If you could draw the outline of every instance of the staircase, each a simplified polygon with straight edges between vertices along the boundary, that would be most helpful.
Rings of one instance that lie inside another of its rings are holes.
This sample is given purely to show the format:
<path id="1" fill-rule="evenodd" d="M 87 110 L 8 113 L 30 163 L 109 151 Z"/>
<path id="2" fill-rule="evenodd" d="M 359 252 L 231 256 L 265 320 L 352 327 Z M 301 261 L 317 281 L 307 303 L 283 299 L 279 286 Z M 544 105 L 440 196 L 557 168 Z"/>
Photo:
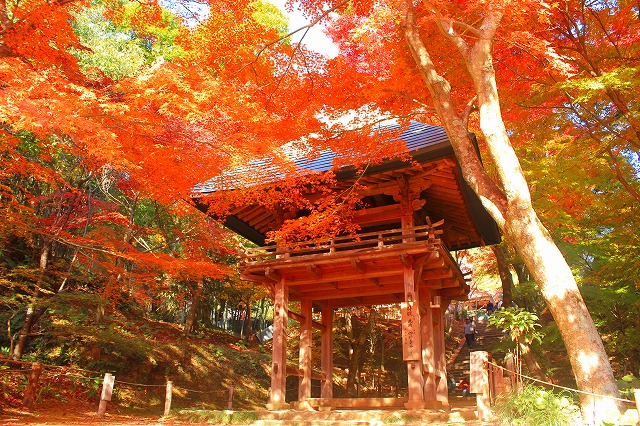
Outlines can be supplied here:
<path id="1" fill-rule="evenodd" d="M 487 320 L 483 318 L 476 324 L 476 338 L 474 346 L 470 349 L 464 342 L 462 347 L 452 363 L 448 368 L 448 373 L 453 375 L 457 384 L 465 377 L 468 382 L 470 378 L 469 370 L 470 368 L 470 351 L 486 351 L 490 353 L 494 359 L 501 358 L 500 354 L 495 353 L 495 347 L 504 334 L 499 330 L 493 327 L 488 327 Z"/>

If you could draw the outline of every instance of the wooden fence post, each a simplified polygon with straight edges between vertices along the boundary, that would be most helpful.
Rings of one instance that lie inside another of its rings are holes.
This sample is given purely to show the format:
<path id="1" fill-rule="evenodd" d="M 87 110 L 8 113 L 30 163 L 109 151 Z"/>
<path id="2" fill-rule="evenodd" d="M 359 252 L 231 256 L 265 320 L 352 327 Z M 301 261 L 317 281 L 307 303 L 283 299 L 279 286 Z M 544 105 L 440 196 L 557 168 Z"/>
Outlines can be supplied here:
<path id="1" fill-rule="evenodd" d="M 507 390 L 506 384 L 506 380 L 504 376 L 504 370 L 500 367 L 494 364 L 493 371 L 494 383 L 494 387 L 493 402 L 500 398 L 504 398 Z"/>
<path id="2" fill-rule="evenodd" d="M 110 401 L 112 396 L 113 388 L 115 380 L 115 376 L 107 372 L 104 377 L 101 398 L 99 405 L 98 412 L 98 417 L 104 417 L 106 410 L 108 401 Z"/>
<path id="3" fill-rule="evenodd" d="M 505 357 L 505 369 L 507 374 L 507 378 L 505 381 L 506 389 L 506 393 L 517 392 L 517 389 L 515 381 L 516 380 L 515 371 L 515 364 L 513 356 L 510 352 Z"/>
<path id="4" fill-rule="evenodd" d="M 23 400 L 23 406 L 30 409 L 33 408 L 35 401 L 39 378 L 41 374 L 42 370 L 42 364 L 38 363 L 33 363 L 30 374 L 29 374 L 27 387 L 26 387 Z"/>
<path id="5" fill-rule="evenodd" d="M 167 381 L 165 399 L 165 403 L 164 416 L 165 416 L 169 415 L 172 399 L 172 394 L 173 382 L 171 381 Z"/>
<path id="6" fill-rule="evenodd" d="M 233 403 L 233 399 L 234 387 L 232 386 L 230 386 L 228 396 L 228 401 L 227 408 L 228 410 L 232 410 Z"/>
<path id="7" fill-rule="evenodd" d="M 470 353 L 470 392 L 476 394 L 477 399 L 478 419 L 481 421 L 490 421 L 491 417 L 490 400 L 490 392 L 488 372 L 488 352 L 484 351 L 475 351 Z"/>

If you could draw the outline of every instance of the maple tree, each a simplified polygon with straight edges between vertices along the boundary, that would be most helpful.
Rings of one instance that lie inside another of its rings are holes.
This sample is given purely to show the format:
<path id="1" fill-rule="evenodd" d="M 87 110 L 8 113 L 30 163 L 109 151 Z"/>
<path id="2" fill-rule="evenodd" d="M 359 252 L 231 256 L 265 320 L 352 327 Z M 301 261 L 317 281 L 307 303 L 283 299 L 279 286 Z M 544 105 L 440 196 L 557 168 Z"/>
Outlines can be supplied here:
<path id="1" fill-rule="evenodd" d="M 393 117 L 416 117 L 441 123 L 445 128 L 458 158 L 465 179 L 479 196 L 485 207 L 515 247 L 537 283 L 562 333 L 579 390 L 590 393 L 580 395 L 585 421 L 595 422 L 618 415 L 620 409 L 614 399 L 618 392 L 606 352 L 566 260 L 534 210 L 527 181 L 511 141 L 526 141 L 527 133 L 520 135 L 509 130 L 505 120 L 514 118 L 512 111 L 502 114 L 499 87 L 508 95 L 510 85 L 526 96 L 539 79 L 561 76 L 565 81 L 573 75 L 574 62 L 565 58 L 553 38 L 559 13 L 572 15 L 581 8 L 570 2 L 550 5 L 535 1 L 439 2 L 390 1 L 386 2 L 329 3 L 337 12 L 328 25 L 328 30 L 344 54 L 326 64 L 325 92 L 317 94 L 323 97 L 323 114 L 339 116 L 349 110 L 371 105 L 381 113 Z M 609 115 L 613 120 L 625 115 L 628 121 L 627 128 L 633 129 L 634 116 L 617 87 L 606 91 L 620 111 Z M 469 130 L 476 130 L 489 156 L 482 160 L 493 169 L 490 175 L 481 160 L 469 134 Z M 325 3 L 302 1 L 303 7 L 313 17 L 321 16 Z M 625 23 L 637 13 L 630 3 L 625 5 L 627 14 L 619 20 Z M 360 114 L 358 121 L 372 122 L 371 115 Z M 634 42 L 620 37 L 621 42 Z"/>
<path id="2" fill-rule="evenodd" d="M 309 202 L 300 191 L 301 185 L 323 187 L 333 176 L 295 176 L 296 167 L 282 151 L 299 150 L 312 160 L 328 148 L 341 155 L 335 165 L 355 164 L 362 167 L 402 153 L 402 144 L 380 144 L 391 134 L 370 134 L 383 118 L 417 119 L 445 126 L 465 176 L 533 274 L 562 331 L 580 390 L 614 397 L 617 392 L 607 357 L 567 264 L 534 211 L 528 186 L 512 145 L 525 152 L 542 132 L 516 124 L 526 121 L 546 124 L 597 150 L 628 194 L 634 198 L 633 164 L 628 161 L 637 150 L 637 106 L 632 102 L 637 70 L 629 53 L 636 44 L 634 28 L 638 8 L 629 2 L 591 8 L 585 1 L 548 5 L 541 1 L 431 2 L 391 1 L 301 2 L 312 19 L 330 18 L 329 32 L 343 52 L 332 61 L 287 41 L 281 17 L 264 2 L 208 2 L 206 17 L 188 13 L 190 4 L 175 2 L 171 13 L 156 3 L 105 2 L 94 6 L 82 1 L 65 0 L 58 2 L 0 2 L 0 108 L 2 155 L 2 238 L 34 248 L 26 269 L 18 269 L 7 263 L 12 286 L 30 283 L 20 291 L 22 306 L 65 288 L 71 278 L 114 299 L 122 292 L 141 297 L 151 290 L 166 290 L 157 281 L 190 287 L 193 305 L 207 288 L 207 279 L 218 280 L 232 274 L 219 260 L 233 250 L 217 226 L 192 216 L 189 201 L 194 186 L 215 177 L 220 188 L 264 183 L 273 166 L 289 175 L 275 189 L 253 188 L 210 198 L 210 211 L 222 218 L 231 207 L 255 201 L 283 212 L 294 206 L 307 208 L 311 214 L 302 221 L 284 221 L 282 232 L 271 237 L 295 244 L 304 238 L 340 233 L 349 222 L 350 205 L 358 200 L 357 189 L 343 197 Z M 597 406 L 597 417 L 619 410 L 611 399 L 582 396 L 583 407 Z M 244 182 L 226 172 L 235 167 L 257 165 L 260 170 Z M 476 131 L 486 155 L 482 164 L 468 130 Z M 120 62 L 99 54 L 113 49 L 128 52 Z M 574 200 L 562 200 L 566 214 L 578 214 Z M 549 194 L 533 194 L 555 206 L 562 201 Z M 534 153 L 540 158 L 554 159 L 554 147 Z M 593 162 L 592 174 L 602 170 L 600 162 Z M 37 316 L 36 304 L 27 315 Z M 596 197 L 576 191 L 583 199 Z M 590 239 L 593 246 L 606 240 Z"/>
<path id="3" fill-rule="evenodd" d="M 232 253 L 238 244 L 230 243 L 225 232 L 193 209 L 189 202 L 193 186 L 240 162 L 247 154 L 270 152 L 284 141 L 277 125 L 287 129 L 287 138 L 316 121 L 294 111 L 264 107 L 274 101 L 269 93 L 261 95 L 255 78 L 274 80 L 273 62 L 265 52 L 262 60 L 245 68 L 252 46 L 278 36 L 274 23 L 263 24 L 253 17 L 262 6 L 242 2 L 210 9 L 209 18 L 195 29 L 154 3 L 104 2 L 93 6 L 80 0 L 51 3 L 41 2 L 1 2 L 0 73 L 2 81 L 0 114 L 2 153 L 2 210 L 8 215 L 2 229 L 2 241 L 28 247 L 28 251 L 16 250 L 2 259 L 11 310 L 15 309 L 11 330 L 19 329 L 12 356 L 19 359 L 34 325 L 47 309 L 45 301 L 63 291 L 96 292 L 113 305 L 124 297 L 140 301 L 155 297 L 176 281 L 188 283 L 231 276 L 234 271 L 219 259 Z M 217 45 L 220 49 L 204 49 L 194 40 Z M 227 54 L 245 43 L 245 55 Z M 103 313 L 104 304 L 95 305 L 98 322 Z M 196 287 L 191 304 L 196 306 L 199 293 Z M 111 53 L 119 51 L 125 55 L 114 61 Z M 255 144 L 256 137 L 273 143 Z M 17 312 L 27 305 L 26 314 Z"/>

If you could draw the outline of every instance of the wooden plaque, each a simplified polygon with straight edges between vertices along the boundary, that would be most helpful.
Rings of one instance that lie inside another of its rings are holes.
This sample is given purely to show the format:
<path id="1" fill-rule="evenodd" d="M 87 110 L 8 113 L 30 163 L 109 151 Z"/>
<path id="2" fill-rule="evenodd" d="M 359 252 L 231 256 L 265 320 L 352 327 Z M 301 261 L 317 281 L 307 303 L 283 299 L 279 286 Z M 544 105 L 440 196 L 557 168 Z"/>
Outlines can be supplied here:
<path id="1" fill-rule="evenodd" d="M 402 320 L 403 361 L 421 361 L 421 346 L 420 329 L 418 305 L 415 301 L 410 302 L 405 302 L 401 304 Z"/>

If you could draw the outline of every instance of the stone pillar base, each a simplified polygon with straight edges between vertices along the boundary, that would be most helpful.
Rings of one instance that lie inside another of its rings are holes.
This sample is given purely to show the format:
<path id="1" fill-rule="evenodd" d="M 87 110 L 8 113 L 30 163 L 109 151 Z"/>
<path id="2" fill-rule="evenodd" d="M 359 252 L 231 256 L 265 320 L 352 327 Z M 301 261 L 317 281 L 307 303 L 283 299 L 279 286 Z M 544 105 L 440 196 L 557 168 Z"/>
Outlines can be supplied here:
<path id="1" fill-rule="evenodd" d="M 296 401 L 291 403 L 291 408 L 295 410 L 304 411 L 315 411 L 315 410 L 308 401 Z"/>
<path id="2" fill-rule="evenodd" d="M 432 403 L 420 400 L 421 401 L 409 401 L 404 404 L 404 407 L 408 410 L 434 409 L 432 407 Z"/>
<path id="3" fill-rule="evenodd" d="M 266 404 L 266 406 L 267 410 L 272 411 L 286 410 L 290 408 L 290 404 L 284 402 L 282 403 L 270 403 Z"/>
<path id="4" fill-rule="evenodd" d="M 425 408 L 427 409 L 434 410 L 438 410 L 443 409 L 443 405 L 441 401 L 433 400 L 427 400 L 429 401 L 425 401 Z"/>
<path id="5" fill-rule="evenodd" d="M 426 401 L 409 401 L 403 405 L 407 410 L 418 410 L 422 409 L 429 410 L 443 410 L 448 411 L 450 410 L 450 406 L 442 403 L 441 401 L 433 400 Z"/>

